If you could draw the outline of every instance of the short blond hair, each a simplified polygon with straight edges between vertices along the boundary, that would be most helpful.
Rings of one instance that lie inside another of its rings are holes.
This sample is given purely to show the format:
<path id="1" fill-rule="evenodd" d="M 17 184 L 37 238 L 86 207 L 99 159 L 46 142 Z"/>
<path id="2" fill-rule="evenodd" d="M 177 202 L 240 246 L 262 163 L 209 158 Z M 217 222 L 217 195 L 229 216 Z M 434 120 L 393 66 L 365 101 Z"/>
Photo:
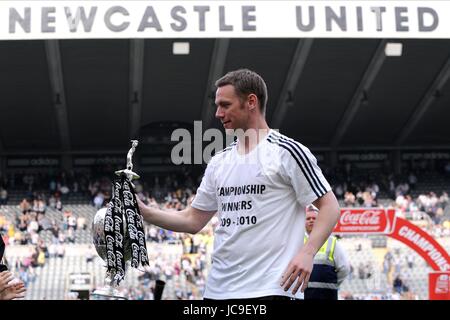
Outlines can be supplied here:
<path id="1" fill-rule="evenodd" d="M 315 206 L 312 204 L 311 204 L 306 207 L 306 211 L 313 211 L 318 213 L 319 211 L 319 209 Z"/>

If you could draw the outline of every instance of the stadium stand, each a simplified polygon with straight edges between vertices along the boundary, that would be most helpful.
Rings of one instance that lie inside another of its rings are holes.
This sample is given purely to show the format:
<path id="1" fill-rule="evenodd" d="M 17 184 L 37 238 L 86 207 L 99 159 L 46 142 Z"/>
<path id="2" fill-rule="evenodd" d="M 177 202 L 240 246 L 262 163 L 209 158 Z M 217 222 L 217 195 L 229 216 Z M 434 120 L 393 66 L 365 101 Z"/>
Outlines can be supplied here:
<path id="1" fill-rule="evenodd" d="M 92 276 L 92 290 L 103 285 L 106 268 L 92 246 L 91 224 L 100 204 L 108 201 L 111 181 L 108 177 L 85 178 L 76 183 L 74 179 L 66 183 L 60 183 L 61 179 L 53 179 L 41 174 L 29 174 L 27 179 L 20 176 L 13 179 L 22 180 L 46 181 L 31 188 L 16 184 L 14 188 L 7 184 L 8 198 L 0 207 L 0 228 L 8 244 L 7 258 L 16 275 L 26 282 L 28 289 L 26 299 L 77 299 L 76 295 L 68 291 L 68 277 L 73 272 L 86 272 Z M 396 209 L 396 214 L 424 228 L 450 252 L 450 218 L 448 202 L 448 176 L 437 173 L 417 174 L 414 179 L 408 181 L 408 175 L 395 178 L 384 175 L 381 171 L 360 172 L 355 170 L 347 176 L 342 168 L 335 176 L 334 189 L 339 198 L 341 207 L 375 206 Z M 419 255 L 398 241 L 381 235 L 359 236 L 344 235 L 340 241 L 349 255 L 353 273 L 342 284 L 339 299 L 428 299 L 428 273 L 432 270 Z M 128 267 L 127 275 L 121 286 L 122 293 L 131 299 L 153 299 L 152 288 L 156 279 L 166 280 L 166 286 L 162 299 L 200 299 L 208 270 L 214 225 L 214 221 L 199 235 L 191 236 L 165 231 L 150 225 L 145 226 L 151 266 L 145 270 L 138 270 Z M 136 182 L 136 189 L 143 200 L 167 209 L 182 209 L 195 191 L 193 186 L 198 177 L 189 177 L 188 185 L 181 183 L 187 181 L 170 174 L 146 183 Z M 401 275 L 402 287 L 396 289 L 394 285 L 397 275 Z M 61 196 L 64 185 L 70 185 L 72 190 Z M 78 184 L 79 191 L 73 192 L 73 186 Z M 49 181 L 55 180 L 55 188 Z M 62 201 L 58 207 L 58 198 Z"/>

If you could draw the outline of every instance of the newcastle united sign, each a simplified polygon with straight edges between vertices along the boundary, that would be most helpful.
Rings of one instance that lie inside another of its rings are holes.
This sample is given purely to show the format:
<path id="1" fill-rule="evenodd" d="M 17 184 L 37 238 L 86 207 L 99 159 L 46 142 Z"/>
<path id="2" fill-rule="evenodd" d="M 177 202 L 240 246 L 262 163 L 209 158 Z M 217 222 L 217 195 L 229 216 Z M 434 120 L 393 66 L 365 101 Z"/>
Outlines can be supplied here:
<path id="1" fill-rule="evenodd" d="M 193 0 L 177 1 L 168 0 L 152 1 L 141 0 L 119 1 L 74 0 L 62 1 L 38 1 L 4 0 L 0 2 L 0 40 L 29 39 L 78 39 L 119 38 L 309 38 L 450 38 L 450 1 L 411 1 L 403 0 L 381 1 L 362 0 L 304 1 L 273 1 L 269 0 L 237 1 L 197 1 Z"/>

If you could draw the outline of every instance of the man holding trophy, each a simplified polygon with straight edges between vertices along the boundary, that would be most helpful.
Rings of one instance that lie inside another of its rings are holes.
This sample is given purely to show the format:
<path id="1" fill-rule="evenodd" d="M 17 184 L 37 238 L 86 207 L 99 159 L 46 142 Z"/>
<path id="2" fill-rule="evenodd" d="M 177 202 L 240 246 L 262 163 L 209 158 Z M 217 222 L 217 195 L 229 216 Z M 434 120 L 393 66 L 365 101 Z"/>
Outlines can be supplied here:
<path id="1" fill-rule="evenodd" d="M 227 74 L 216 82 L 216 116 L 227 130 L 241 131 L 236 142 L 215 155 L 209 163 L 191 206 L 181 211 L 165 211 L 146 205 L 138 199 L 140 211 L 147 222 L 172 231 L 192 233 L 198 233 L 217 212 L 220 221 L 215 230 L 214 251 L 212 255 L 212 267 L 208 277 L 204 294 L 204 299 L 283 299 L 302 298 L 302 294 L 296 295 L 301 286 L 301 293 L 306 289 L 313 266 L 314 255 L 329 236 L 339 216 L 338 203 L 315 158 L 308 149 L 299 143 L 278 133 L 268 127 L 265 118 L 265 109 L 267 101 L 267 89 L 264 80 L 256 73 L 246 69 L 241 69 Z M 319 210 L 315 227 L 304 245 L 304 208 L 312 202 Z M 287 291 L 293 286 L 292 294 Z"/>

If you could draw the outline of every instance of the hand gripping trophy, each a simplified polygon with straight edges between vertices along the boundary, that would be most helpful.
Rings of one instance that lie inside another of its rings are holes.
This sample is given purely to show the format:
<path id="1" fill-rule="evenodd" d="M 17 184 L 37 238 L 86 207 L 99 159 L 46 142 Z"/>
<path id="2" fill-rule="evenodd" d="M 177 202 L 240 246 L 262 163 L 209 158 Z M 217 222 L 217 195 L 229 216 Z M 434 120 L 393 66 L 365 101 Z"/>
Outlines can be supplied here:
<path id="1" fill-rule="evenodd" d="M 146 246 L 143 219 L 138 207 L 134 187 L 132 180 L 140 178 L 133 170 L 132 157 L 138 144 L 138 140 L 132 140 L 132 146 L 128 152 L 127 157 L 127 165 L 126 169 L 114 172 L 118 176 L 113 183 L 112 191 L 112 197 L 106 208 L 102 208 L 96 213 L 93 223 L 93 243 L 99 256 L 106 262 L 106 269 L 105 286 L 96 290 L 92 293 L 93 298 L 100 299 L 126 299 L 118 290 L 120 282 L 124 279 L 125 275 L 126 262 L 131 261 L 131 267 L 137 268 L 149 264 Z"/>

